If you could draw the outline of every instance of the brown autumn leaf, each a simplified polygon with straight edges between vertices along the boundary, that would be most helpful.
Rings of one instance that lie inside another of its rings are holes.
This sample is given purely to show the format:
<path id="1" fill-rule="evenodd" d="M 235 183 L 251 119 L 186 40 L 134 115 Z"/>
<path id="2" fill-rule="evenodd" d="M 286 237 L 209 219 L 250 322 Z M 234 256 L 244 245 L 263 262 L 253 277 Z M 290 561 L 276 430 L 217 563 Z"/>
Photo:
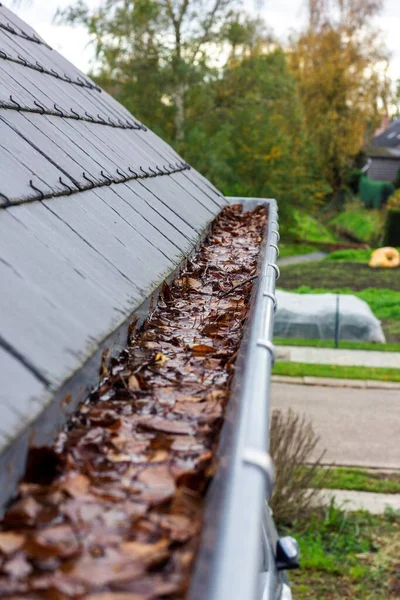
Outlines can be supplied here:
<path id="1" fill-rule="evenodd" d="M 58 525 L 41 530 L 37 533 L 30 536 L 27 541 L 26 548 L 29 555 L 35 558 L 42 559 L 53 557 L 67 558 L 76 554 L 80 548 L 77 538 L 70 525 Z"/>
<path id="2" fill-rule="evenodd" d="M 193 290 L 196 291 L 200 290 L 202 288 L 202 284 L 199 280 L 189 277 L 187 280 L 188 287 Z"/>
<path id="3" fill-rule="evenodd" d="M 58 484 L 60 489 L 68 493 L 71 497 L 76 498 L 86 496 L 89 490 L 90 485 L 90 481 L 88 477 L 81 473 L 71 472 Z"/>
<path id="4" fill-rule="evenodd" d="M 135 594 L 128 592 L 102 592 L 95 594 L 91 594 L 85 597 L 85 600 L 147 600 L 142 594 Z"/>
<path id="5" fill-rule="evenodd" d="M 6 555 L 11 554 L 15 552 L 21 548 L 24 544 L 25 540 L 25 536 L 11 531 L 12 532 L 0 532 L 0 553 Z"/>
<path id="6" fill-rule="evenodd" d="M 5 522 L 9 525 L 14 524 L 26 525 L 32 523 L 38 516 L 42 510 L 42 505 L 37 502 L 33 497 L 27 496 L 12 505 L 5 515 Z"/>
<path id="7" fill-rule="evenodd" d="M 95 588 L 100 588 L 117 582 L 130 581 L 135 579 L 144 573 L 145 565 L 135 561 L 118 553 L 114 550 L 109 550 L 105 555 L 94 558 L 89 555 L 85 555 L 65 566 L 64 571 L 68 576 L 75 580 L 88 586 L 95 586 Z"/>
<path id="8" fill-rule="evenodd" d="M 160 559 L 165 558 L 168 554 L 169 541 L 165 539 L 164 539 L 151 543 L 144 543 L 133 541 L 123 542 L 120 547 L 122 553 L 133 559 L 143 561 L 148 566 L 157 563 Z"/>
<path id="9" fill-rule="evenodd" d="M 147 417 L 139 419 L 139 424 L 141 428 L 151 431 L 156 431 L 173 434 L 182 435 L 190 435 L 193 431 L 192 427 L 189 424 L 182 421 L 173 420 L 162 417 Z"/>
<path id="10" fill-rule="evenodd" d="M 145 468 L 137 477 L 138 482 L 144 486 L 141 495 L 144 500 L 151 502 L 159 502 L 169 499 L 174 493 L 176 488 L 174 480 L 167 465 L 158 465 Z"/>
<path id="11" fill-rule="evenodd" d="M 209 354 L 211 354 L 216 352 L 216 348 L 212 346 L 203 344 L 196 344 L 192 346 L 191 347 L 192 353 L 196 356 L 206 356 Z"/>
<path id="12" fill-rule="evenodd" d="M 6 556 L 11 559 L 23 555 L 0 579 L 0 597 L 18 596 L 61 600 L 82 598 L 96 600 L 155 600 L 164 597 L 185 597 L 202 525 L 205 492 L 216 467 L 213 451 L 217 446 L 223 408 L 227 400 L 230 366 L 235 359 L 247 310 L 252 285 L 244 286 L 225 298 L 217 297 L 221 289 L 229 289 L 239 279 L 246 279 L 254 273 L 258 258 L 260 236 L 265 229 L 265 209 L 245 213 L 237 205 L 223 211 L 196 256 L 188 261 L 185 272 L 171 286 L 164 286 L 164 297 L 141 328 L 131 328 L 129 342 L 119 359 L 110 358 L 99 389 L 79 409 L 52 449 L 42 454 L 51 468 L 42 481 L 40 460 L 36 460 L 37 468 L 31 470 L 33 483 L 22 483 L 20 498 L 30 498 L 28 505 L 14 512 L 14 521 L 6 520 L 8 532 L 20 536 L 22 526 L 28 538 L 21 550 Z M 35 557 L 30 566 L 23 557 L 29 544 Z M 74 554 L 75 542 L 70 540 L 71 529 L 79 543 L 79 550 Z M 12 575 L 13 570 L 21 572 L 27 571 L 18 581 Z M 130 544 L 123 552 L 120 544 Z"/>
<path id="13" fill-rule="evenodd" d="M 19 553 L 5 563 L 2 567 L 2 571 L 6 574 L 13 578 L 17 579 L 21 579 L 27 576 L 31 573 L 33 569 L 31 565 L 27 560 L 26 556 L 22 553 Z M 1 587 L 0 590 L 1 593 Z"/>

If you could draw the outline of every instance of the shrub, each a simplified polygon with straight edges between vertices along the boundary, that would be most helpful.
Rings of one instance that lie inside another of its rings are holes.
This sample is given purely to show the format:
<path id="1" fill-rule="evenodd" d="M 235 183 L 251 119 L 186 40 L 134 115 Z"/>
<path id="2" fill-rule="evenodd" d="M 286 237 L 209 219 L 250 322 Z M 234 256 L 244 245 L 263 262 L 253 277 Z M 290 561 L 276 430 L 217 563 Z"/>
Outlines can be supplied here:
<path id="1" fill-rule="evenodd" d="M 270 505 L 277 523 L 287 525 L 312 513 L 319 504 L 320 490 L 315 488 L 318 479 L 318 489 L 323 487 L 323 470 L 318 468 L 325 453 L 325 450 L 315 458 L 315 454 L 320 438 L 315 434 L 311 421 L 289 409 L 285 414 L 275 409 L 272 414 L 270 440 L 270 453 L 275 465 L 276 473 L 276 480 Z M 305 464 L 310 465 L 308 469 L 303 469 Z"/>

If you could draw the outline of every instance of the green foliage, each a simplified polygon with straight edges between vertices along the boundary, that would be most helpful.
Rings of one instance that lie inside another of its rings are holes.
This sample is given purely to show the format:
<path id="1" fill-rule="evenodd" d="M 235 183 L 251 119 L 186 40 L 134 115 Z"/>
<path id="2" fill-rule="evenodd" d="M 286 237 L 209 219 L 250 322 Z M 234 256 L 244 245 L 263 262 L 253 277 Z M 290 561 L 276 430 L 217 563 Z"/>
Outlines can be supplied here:
<path id="1" fill-rule="evenodd" d="M 312 487 L 320 488 L 322 484 L 325 489 L 356 490 L 360 491 L 389 494 L 396 494 L 400 493 L 400 475 L 397 473 L 384 473 L 362 469 L 346 467 L 337 467 L 333 468 L 317 467 Z M 304 467 L 307 471 L 310 467 Z"/>
<path id="2" fill-rule="evenodd" d="M 318 511 L 309 519 L 297 522 L 290 528 L 283 528 L 281 533 L 294 535 L 300 544 L 301 554 L 301 569 L 292 572 L 290 577 L 293 596 L 299 600 L 318 600 L 322 599 L 339 600 L 346 598 L 356 598 L 360 600 L 380 600 L 397 597 L 396 589 L 397 585 L 398 545 L 400 537 L 400 516 L 395 511 L 387 512 L 383 515 L 375 516 L 363 511 L 348 513 L 331 503 L 326 509 Z"/>
<path id="3" fill-rule="evenodd" d="M 378 181 L 370 179 L 364 175 L 360 177 L 359 192 L 361 200 L 366 208 L 381 209 L 387 202 L 391 195 L 395 193 L 395 188 L 392 183 L 384 181 Z"/>
<path id="4" fill-rule="evenodd" d="M 319 221 L 311 215 L 304 211 L 294 210 L 293 215 L 295 221 L 293 226 L 288 232 L 291 236 L 311 242 L 335 242 L 336 240 L 335 236 Z"/>
<path id="5" fill-rule="evenodd" d="M 398 190 L 400 187 L 400 167 L 397 171 L 395 179 L 393 182 L 393 184 L 396 190 Z"/>
<path id="6" fill-rule="evenodd" d="M 208 87 L 204 98 L 191 96 L 185 144 L 181 149 L 186 159 L 214 182 L 227 195 L 241 196 L 274 197 L 279 200 L 281 221 L 285 226 L 293 216 L 293 205 L 309 207 L 320 202 L 329 189 L 321 180 L 315 168 L 314 151 L 307 138 L 302 111 L 292 76 L 288 73 L 284 54 L 278 50 L 265 54 L 254 54 L 239 60 L 231 60 L 224 70 L 220 79 Z M 202 115 L 207 115 L 207 119 L 198 119 L 198 112 Z M 201 99 L 205 107 L 198 107 Z"/>
<path id="7" fill-rule="evenodd" d="M 292 206 L 309 208 L 320 203 L 331 188 L 322 179 L 317 167 L 315 150 L 309 139 L 302 107 L 293 77 L 288 71 L 284 53 L 268 43 L 269 35 L 263 22 L 237 10 L 236 0 L 165 0 L 103 0 L 98 8 L 91 10 L 81 0 L 78 4 L 59 13 L 58 21 L 85 25 L 94 41 L 99 68 L 94 75 L 95 80 L 121 102 L 139 119 L 174 146 L 184 157 L 227 195 L 273 197 L 279 200 L 283 230 L 292 219 Z M 223 59 L 216 68 L 215 57 L 218 53 Z"/>
<path id="8" fill-rule="evenodd" d="M 325 257 L 325 260 L 334 261 L 347 261 L 364 263 L 368 263 L 371 257 L 373 249 L 349 249 L 347 250 L 338 250 L 331 253 Z M 399 252 L 400 252 L 400 248 L 397 248 Z"/>
<path id="9" fill-rule="evenodd" d="M 316 251 L 316 247 L 313 245 L 298 243 L 291 243 L 287 244 L 280 242 L 279 245 L 280 258 L 301 255 L 306 255 L 312 253 Z"/>
<path id="10" fill-rule="evenodd" d="M 347 231 L 358 239 L 370 245 L 378 245 L 379 241 L 382 236 L 384 219 L 384 212 L 377 210 L 367 210 L 358 202 L 354 202 L 347 205 L 344 211 L 338 215 L 330 219 L 328 224 L 335 229 Z"/>
<path id="11" fill-rule="evenodd" d="M 386 381 L 400 382 L 400 369 L 392 368 L 380 368 L 356 366 L 344 366 L 325 364 L 319 364 L 305 363 L 286 361 L 280 361 L 275 364 L 272 374 L 293 377 L 303 377 L 307 376 L 314 377 L 348 379 Z"/>
<path id="12" fill-rule="evenodd" d="M 354 195 L 357 195 L 359 192 L 360 181 L 363 173 L 361 169 L 352 169 L 349 174 L 346 183 Z"/>

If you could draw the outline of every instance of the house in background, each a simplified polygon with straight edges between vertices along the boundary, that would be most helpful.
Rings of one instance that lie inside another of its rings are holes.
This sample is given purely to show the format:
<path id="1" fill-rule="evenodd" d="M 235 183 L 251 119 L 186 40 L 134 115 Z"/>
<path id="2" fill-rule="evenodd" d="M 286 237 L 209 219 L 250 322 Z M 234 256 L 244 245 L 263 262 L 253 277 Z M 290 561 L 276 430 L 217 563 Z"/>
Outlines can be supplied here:
<path id="1" fill-rule="evenodd" d="M 400 168 L 400 119 L 397 119 L 391 123 L 386 115 L 382 121 L 382 125 L 376 132 L 365 152 L 369 160 L 369 166 L 367 172 L 368 177 L 374 180 L 385 181 L 394 181 Z"/>

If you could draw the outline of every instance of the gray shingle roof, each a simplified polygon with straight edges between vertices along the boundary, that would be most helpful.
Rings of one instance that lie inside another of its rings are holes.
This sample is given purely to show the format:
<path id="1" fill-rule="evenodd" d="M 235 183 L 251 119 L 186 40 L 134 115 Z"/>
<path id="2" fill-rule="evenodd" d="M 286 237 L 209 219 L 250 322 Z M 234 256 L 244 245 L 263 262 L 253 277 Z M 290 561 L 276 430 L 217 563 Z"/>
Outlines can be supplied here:
<path id="1" fill-rule="evenodd" d="M 375 147 L 398 148 L 400 147 L 400 119 L 396 119 L 396 120 L 392 122 L 388 128 L 379 135 L 374 137 L 371 142 L 371 145 Z"/>
<path id="2" fill-rule="evenodd" d="M 0 202 L 0 379 L 0 502 L 9 494 L 16 477 L 21 471 L 29 433 L 41 441 L 46 422 L 49 436 L 63 416 L 55 413 L 53 398 L 69 392 L 70 379 L 98 349 L 102 342 L 130 316 L 191 251 L 205 229 L 226 202 L 222 195 L 196 171 L 188 166 L 174 150 L 144 126 L 110 96 L 51 48 L 27 25 L 0 4 Z M 79 399 L 86 390 L 85 385 L 74 382 L 73 392 Z M 41 425 L 28 431 L 25 423 L 41 419 Z M 14 442 L 24 431 L 25 441 Z"/>

